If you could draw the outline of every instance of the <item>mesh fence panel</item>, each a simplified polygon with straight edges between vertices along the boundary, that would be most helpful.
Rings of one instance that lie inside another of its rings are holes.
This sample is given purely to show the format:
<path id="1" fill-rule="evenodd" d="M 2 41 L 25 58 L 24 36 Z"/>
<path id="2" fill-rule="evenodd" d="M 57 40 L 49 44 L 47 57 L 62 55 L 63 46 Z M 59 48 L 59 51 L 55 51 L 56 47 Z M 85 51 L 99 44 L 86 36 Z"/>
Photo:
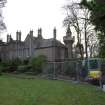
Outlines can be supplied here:
<path id="1" fill-rule="evenodd" d="M 76 61 L 75 59 L 74 61 L 70 61 L 58 62 L 47 62 L 47 64 L 44 70 L 44 74 L 49 78 L 53 79 L 58 78 L 62 78 L 60 77 L 64 78 L 75 79 L 80 79 L 82 67 L 82 61 L 80 60 Z"/>

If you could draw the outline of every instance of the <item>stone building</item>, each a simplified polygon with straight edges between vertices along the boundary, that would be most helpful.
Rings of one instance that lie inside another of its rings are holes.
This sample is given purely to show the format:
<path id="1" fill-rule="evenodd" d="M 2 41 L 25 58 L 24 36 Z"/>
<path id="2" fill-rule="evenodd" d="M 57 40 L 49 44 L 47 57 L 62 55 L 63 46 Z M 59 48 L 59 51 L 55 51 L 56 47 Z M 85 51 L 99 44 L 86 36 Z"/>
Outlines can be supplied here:
<path id="1" fill-rule="evenodd" d="M 72 58 L 73 56 L 72 47 L 74 40 L 74 39 L 71 34 L 70 27 L 68 27 L 66 34 L 66 36 L 64 38 L 64 42 L 65 44 L 62 43 L 56 39 L 56 30 L 54 27 L 53 34 L 53 38 L 48 39 L 44 39 L 42 35 L 42 28 L 38 29 L 38 34 L 36 38 L 33 34 L 33 33 L 32 29 L 26 37 L 24 41 L 21 41 L 21 35 L 22 33 L 17 31 L 16 34 L 16 40 L 12 40 L 14 39 L 10 36 L 12 35 L 7 35 L 7 42 L 4 42 L 0 41 L 0 58 L 3 60 L 10 60 L 14 59 L 19 58 L 23 60 L 28 58 L 33 57 L 40 55 L 44 55 L 46 56 L 48 61 L 60 61 L 65 59 L 66 58 Z"/>

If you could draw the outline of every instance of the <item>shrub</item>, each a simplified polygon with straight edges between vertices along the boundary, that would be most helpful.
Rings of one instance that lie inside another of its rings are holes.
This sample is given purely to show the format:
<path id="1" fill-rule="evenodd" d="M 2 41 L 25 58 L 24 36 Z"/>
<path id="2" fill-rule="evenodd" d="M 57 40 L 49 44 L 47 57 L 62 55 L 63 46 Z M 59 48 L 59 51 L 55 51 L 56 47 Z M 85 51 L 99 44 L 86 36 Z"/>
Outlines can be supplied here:
<path id="1" fill-rule="evenodd" d="M 6 67 L 0 64 L 0 75 L 1 75 L 3 71 L 4 71 Z"/>
<path id="2" fill-rule="evenodd" d="M 0 75 L 2 75 L 2 67 L 0 65 Z"/>
<path id="3" fill-rule="evenodd" d="M 9 72 L 13 69 L 10 68 L 11 66 L 10 67 L 9 62 L 5 61 L 6 62 L 1 62 L 0 67 L 2 70 L 2 72 Z"/>
<path id="4" fill-rule="evenodd" d="M 46 62 L 46 57 L 42 55 L 39 56 L 32 59 L 30 64 L 35 74 L 39 74 L 42 73 L 43 66 Z"/>
<path id="5" fill-rule="evenodd" d="M 29 58 L 23 60 L 23 64 L 25 65 L 29 64 Z"/>
<path id="6" fill-rule="evenodd" d="M 3 72 L 12 72 L 16 71 L 18 66 L 23 63 L 22 62 L 20 59 L 16 58 L 16 59 L 4 61 L 2 62 L 3 68 L 4 66 Z"/>
<path id="7" fill-rule="evenodd" d="M 0 77 L 2 74 L 1 69 L 0 71 Z"/>
<path id="8" fill-rule="evenodd" d="M 18 66 L 22 64 L 22 61 L 18 58 L 12 60 L 10 60 L 9 63 L 10 66 Z"/>
<path id="9" fill-rule="evenodd" d="M 2 74 L 2 73 L 5 69 L 6 65 L 5 67 L 4 65 L 1 61 L 0 64 L 0 74 Z"/>
<path id="10" fill-rule="evenodd" d="M 29 71 L 31 67 L 28 65 L 22 65 L 17 67 L 17 72 L 22 73 Z"/>

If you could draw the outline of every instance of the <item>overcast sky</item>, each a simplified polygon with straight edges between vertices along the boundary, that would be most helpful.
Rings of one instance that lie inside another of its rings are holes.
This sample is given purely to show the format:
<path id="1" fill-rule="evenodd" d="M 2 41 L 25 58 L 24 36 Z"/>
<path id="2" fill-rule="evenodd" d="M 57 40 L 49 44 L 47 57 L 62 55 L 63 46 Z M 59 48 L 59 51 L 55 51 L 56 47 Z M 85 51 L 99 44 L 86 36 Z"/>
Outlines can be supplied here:
<path id="1" fill-rule="evenodd" d="M 63 28 L 63 26 L 62 22 L 64 18 L 65 17 L 63 8 L 62 8 L 66 3 L 68 1 L 64 0 L 8 0 L 8 4 L 7 2 L 6 6 L 3 11 L 4 19 L 6 20 L 4 20 L 7 26 L 7 32 L 12 35 L 12 36 L 15 40 L 15 34 L 17 30 L 21 30 L 22 32 L 22 37 L 23 41 L 24 39 L 28 33 L 30 29 L 33 29 L 34 31 L 34 35 L 37 36 L 37 31 L 38 27 L 42 27 L 43 33 L 43 37 L 46 38 L 52 38 L 53 36 L 53 31 L 52 31 L 55 26 L 57 29 L 57 39 L 62 40 L 62 38 L 65 34 L 65 28 Z M 6 39 L 6 35 L 2 35 L 2 38 L 5 39 Z"/>
<path id="2" fill-rule="evenodd" d="M 37 36 L 37 31 L 41 26 L 43 33 L 43 37 L 46 38 L 52 38 L 53 36 L 53 28 L 56 27 L 57 31 L 57 39 L 61 40 L 61 42 L 64 35 L 65 35 L 65 31 L 66 31 L 64 27 L 63 26 L 63 22 L 62 24 L 64 17 L 65 19 L 65 11 L 62 7 L 69 2 L 74 1 L 79 1 L 77 0 L 6 0 L 8 1 L 5 8 L 3 10 L 4 21 L 5 21 L 7 28 L 7 33 L 3 34 L 1 37 L 5 40 L 6 40 L 6 34 L 8 33 L 11 34 L 14 39 L 16 39 L 16 32 L 17 30 L 22 31 L 22 40 L 24 40 L 30 29 L 33 29 L 34 31 L 34 35 Z"/>

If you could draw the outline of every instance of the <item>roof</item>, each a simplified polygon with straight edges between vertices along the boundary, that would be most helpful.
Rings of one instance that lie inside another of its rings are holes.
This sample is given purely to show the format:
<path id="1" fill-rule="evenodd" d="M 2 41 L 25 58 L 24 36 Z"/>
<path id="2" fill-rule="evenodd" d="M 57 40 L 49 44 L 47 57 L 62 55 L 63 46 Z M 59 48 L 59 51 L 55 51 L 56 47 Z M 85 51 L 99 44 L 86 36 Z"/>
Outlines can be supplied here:
<path id="1" fill-rule="evenodd" d="M 39 44 L 38 47 L 39 48 L 51 47 L 55 47 L 53 46 L 58 47 L 64 47 L 66 46 L 59 41 L 52 38 L 50 39 L 42 39 Z"/>
<path id="2" fill-rule="evenodd" d="M 33 38 L 32 43 L 35 45 L 37 46 L 33 46 L 38 49 L 43 48 L 53 47 L 57 47 L 66 48 L 65 45 L 56 39 L 52 38 L 48 39 L 45 39 L 41 38 L 28 35 L 27 36 L 24 41 L 19 41 L 11 39 L 11 41 L 5 44 L 17 44 L 18 42 L 19 45 L 27 47 L 25 44 L 27 40 L 28 42 L 31 37 L 32 40 Z"/>

